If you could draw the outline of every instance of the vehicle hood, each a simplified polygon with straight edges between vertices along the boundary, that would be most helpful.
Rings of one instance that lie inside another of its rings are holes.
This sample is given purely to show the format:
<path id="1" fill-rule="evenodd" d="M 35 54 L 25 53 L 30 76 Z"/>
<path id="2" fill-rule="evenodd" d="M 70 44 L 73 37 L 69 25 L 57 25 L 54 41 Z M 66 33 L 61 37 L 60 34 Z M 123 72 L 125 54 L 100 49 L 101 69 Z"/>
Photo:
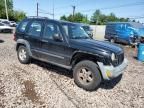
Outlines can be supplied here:
<path id="1" fill-rule="evenodd" d="M 84 49 L 81 50 L 87 50 L 85 49 L 94 50 L 100 50 L 104 52 L 109 52 L 118 53 L 122 52 L 123 49 L 119 46 L 111 43 L 109 42 L 104 41 L 100 41 L 92 39 L 71 39 L 70 42 L 71 45 L 75 47 L 79 47 Z"/>

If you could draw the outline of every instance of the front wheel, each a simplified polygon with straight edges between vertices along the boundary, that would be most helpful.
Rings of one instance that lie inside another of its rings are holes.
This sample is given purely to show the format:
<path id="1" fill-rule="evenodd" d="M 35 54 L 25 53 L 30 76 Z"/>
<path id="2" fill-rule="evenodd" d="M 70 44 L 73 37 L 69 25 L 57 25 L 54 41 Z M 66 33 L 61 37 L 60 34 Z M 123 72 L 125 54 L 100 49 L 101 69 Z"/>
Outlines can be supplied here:
<path id="1" fill-rule="evenodd" d="M 24 64 L 28 64 L 30 62 L 30 58 L 27 48 L 24 46 L 20 46 L 18 49 L 17 54 L 18 58 L 20 62 L 20 63 Z"/>
<path id="2" fill-rule="evenodd" d="M 98 71 L 98 65 L 97 67 L 96 63 L 93 62 L 88 60 L 83 60 L 85 61 L 82 61 L 75 65 L 77 66 L 74 67 L 73 74 L 74 80 L 77 85 L 82 88 L 86 90 L 91 91 L 95 90 L 99 85 L 100 84 L 102 79 L 100 73 L 99 69 Z"/>

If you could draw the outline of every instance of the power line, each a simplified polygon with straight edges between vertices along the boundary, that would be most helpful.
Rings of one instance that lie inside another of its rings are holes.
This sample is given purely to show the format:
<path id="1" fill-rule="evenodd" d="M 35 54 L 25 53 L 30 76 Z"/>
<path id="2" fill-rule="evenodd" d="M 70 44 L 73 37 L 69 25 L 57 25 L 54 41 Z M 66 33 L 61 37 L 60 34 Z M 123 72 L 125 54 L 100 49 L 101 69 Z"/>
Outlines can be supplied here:
<path id="1" fill-rule="evenodd" d="M 40 8 L 39 9 L 39 13 L 46 14 L 53 16 L 54 19 L 54 13 L 49 12 Z"/>
<path id="2" fill-rule="evenodd" d="M 117 8 L 128 7 L 140 5 L 144 5 L 144 2 L 136 2 L 132 3 L 126 4 L 116 6 L 110 7 L 99 8 L 100 10 L 113 9 Z M 79 11 L 82 12 L 88 12 L 96 10 L 96 7 L 95 9 L 91 9 Z M 56 14 L 60 14 L 62 13 L 58 13 Z M 67 13 L 68 13 L 68 12 L 67 11 Z"/>
<path id="3" fill-rule="evenodd" d="M 39 11 L 39 13 L 46 14 L 53 16 L 53 14 L 51 13 Z"/>
<path id="4" fill-rule="evenodd" d="M 139 16 L 137 17 L 132 17 L 128 19 L 143 19 L 144 17 L 144 16 Z"/>
<path id="5" fill-rule="evenodd" d="M 108 7 L 98 8 L 101 10 L 112 9 L 116 8 L 129 7 L 133 6 L 144 5 L 144 2 L 136 2 L 132 3 L 126 4 L 110 7 Z M 47 14 L 53 16 L 54 19 L 54 15 L 58 16 L 56 15 L 61 15 L 63 14 L 61 13 L 55 13 L 54 10 L 62 8 L 70 7 L 71 6 L 66 6 L 62 7 L 54 8 L 54 2 L 53 5 L 53 13 L 49 12 L 46 10 L 40 9 L 38 6 L 38 13 Z M 89 9 L 87 10 L 83 10 L 79 12 L 87 12 L 97 10 L 95 9 Z M 72 6 L 73 10 L 73 15 L 74 17 L 76 5 L 74 5 Z M 136 19 L 140 18 L 144 18 L 142 17 L 131 17 L 129 18 L 133 19 L 138 18 Z M 64 12 L 66 13 L 62 13 L 65 15 L 66 14 L 70 14 L 70 12 Z"/>
<path id="6" fill-rule="evenodd" d="M 56 7 L 55 10 L 66 8 L 70 7 L 70 5 L 64 5 L 66 6 Z M 79 3 L 74 6 L 77 6 L 82 5 L 82 3 Z M 84 1 L 83 4 L 85 4 Z"/>
<path id="7" fill-rule="evenodd" d="M 113 9 L 116 8 L 128 7 L 140 5 L 144 5 L 144 2 L 134 2 L 136 3 L 125 4 L 111 7 L 99 8 L 99 10 Z M 81 12 L 87 12 L 97 10 L 95 9 L 90 9 L 86 10 L 82 10 Z"/>

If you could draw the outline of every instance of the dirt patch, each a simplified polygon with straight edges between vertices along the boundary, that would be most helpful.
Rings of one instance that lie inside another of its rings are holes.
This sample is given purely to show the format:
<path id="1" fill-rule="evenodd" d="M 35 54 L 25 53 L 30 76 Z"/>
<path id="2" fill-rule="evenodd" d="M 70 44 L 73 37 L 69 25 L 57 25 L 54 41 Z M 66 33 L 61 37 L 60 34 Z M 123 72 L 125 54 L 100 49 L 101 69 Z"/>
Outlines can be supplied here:
<path id="1" fill-rule="evenodd" d="M 0 96 L 4 96 L 4 86 L 2 86 L 2 81 L 0 79 Z"/>
<path id="2" fill-rule="evenodd" d="M 0 43 L 3 43 L 5 41 L 1 40 L 0 39 Z"/>
<path id="3" fill-rule="evenodd" d="M 4 96 L 5 92 L 4 94 L 4 86 L 2 86 L 2 81 L 0 79 L 0 99 L 1 101 L 1 96 Z M 0 108 L 5 108 L 5 107 L 0 101 Z"/>
<path id="4" fill-rule="evenodd" d="M 35 84 L 31 81 L 27 80 L 28 81 L 24 81 L 23 83 L 25 87 L 25 90 L 22 92 L 25 97 L 26 97 L 34 103 L 37 102 L 39 102 L 39 97 L 36 92 L 34 88 L 35 88 Z"/>
<path id="5" fill-rule="evenodd" d="M 5 87 L 0 87 L 0 96 L 4 96 L 4 89 L 3 88 Z"/>
<path id="6" fill-rule="evenodd" d="M 91 108 L 116 108 L 114 107 L 123 108 L 144 108 L 144 71 L 143 64 L 135 59 L 133 58 L 137 56 L 135 49 L 129 47 L 123 46 L 125 50 L 125 55 L 129 62 L 128 66 L 125 70 L 120 82 L 116 83 L 118 80 L 110 82 L 103 83 L 97 91 L 89 92 L 84 90 L 80 88 L 76 85 L 71 77 L 72 75 L 65 70 L 48 64 L 48 65 L 42 62 L 37 62 L 36 60 L 32 60 L 32 63 L 28 65 L 23 65 L 19 63 L 16 52 L 14 47 L 16 43 L 11 39 L 12 35 L 6 34 L 0 34 L 0 39 L 5 41 L 4 43 L 0 43 L 0 81 L 1 94 L 0 97 L 0 108 L 59 108 L 57 107 L 64 108 L 74 108 L 78 107 Z M 43 104 L 39 103 L 43 101 Z"/>
<path id="7" fill-rule="evenodd" d="M 4 105 L 0 103 L 0 108 L 5 108 L 5 106 Z"/>

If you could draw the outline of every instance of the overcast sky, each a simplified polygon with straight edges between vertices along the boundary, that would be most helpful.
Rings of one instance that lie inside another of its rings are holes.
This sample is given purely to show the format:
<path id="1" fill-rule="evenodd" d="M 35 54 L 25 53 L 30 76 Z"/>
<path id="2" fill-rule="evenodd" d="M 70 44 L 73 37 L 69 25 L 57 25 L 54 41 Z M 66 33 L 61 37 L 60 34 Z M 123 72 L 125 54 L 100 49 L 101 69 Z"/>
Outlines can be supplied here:
<path id="1" fill-rule="evenodd" d="M 27 13 L 28 16 L 35 16 L 36 14 L 36 4 L 38 1 L 39 5 L 40 11 L 44 13 L 42 13 L 40 13 L 40 16 L 46 16 L 52 18 L 52 16 L 47 14 L 43 14 L 46 13 L 52 13 L 53 11 L 53 1 L 54 3 L 55 15 L 55 19 L 59 19 L 59 17 L 65 14 L 66 15 L 68 15 L 72 13 L 72 5 L 75 5 L 76 7 L 76 12 L 81 12 L 86 15 L 88 15 L 89 18 L 96 9 L 101 9 L 102 13 L 107 14 L 111 13 L 112 12 L 116 14 L 116 16 L 121 17 L 129 17 L 133 18 L 133 17 L 140 21 L 144 23 L 144 0 L 13 0 L 14 2 L 14 8 L 18 10 L 21 10 Z"/>

